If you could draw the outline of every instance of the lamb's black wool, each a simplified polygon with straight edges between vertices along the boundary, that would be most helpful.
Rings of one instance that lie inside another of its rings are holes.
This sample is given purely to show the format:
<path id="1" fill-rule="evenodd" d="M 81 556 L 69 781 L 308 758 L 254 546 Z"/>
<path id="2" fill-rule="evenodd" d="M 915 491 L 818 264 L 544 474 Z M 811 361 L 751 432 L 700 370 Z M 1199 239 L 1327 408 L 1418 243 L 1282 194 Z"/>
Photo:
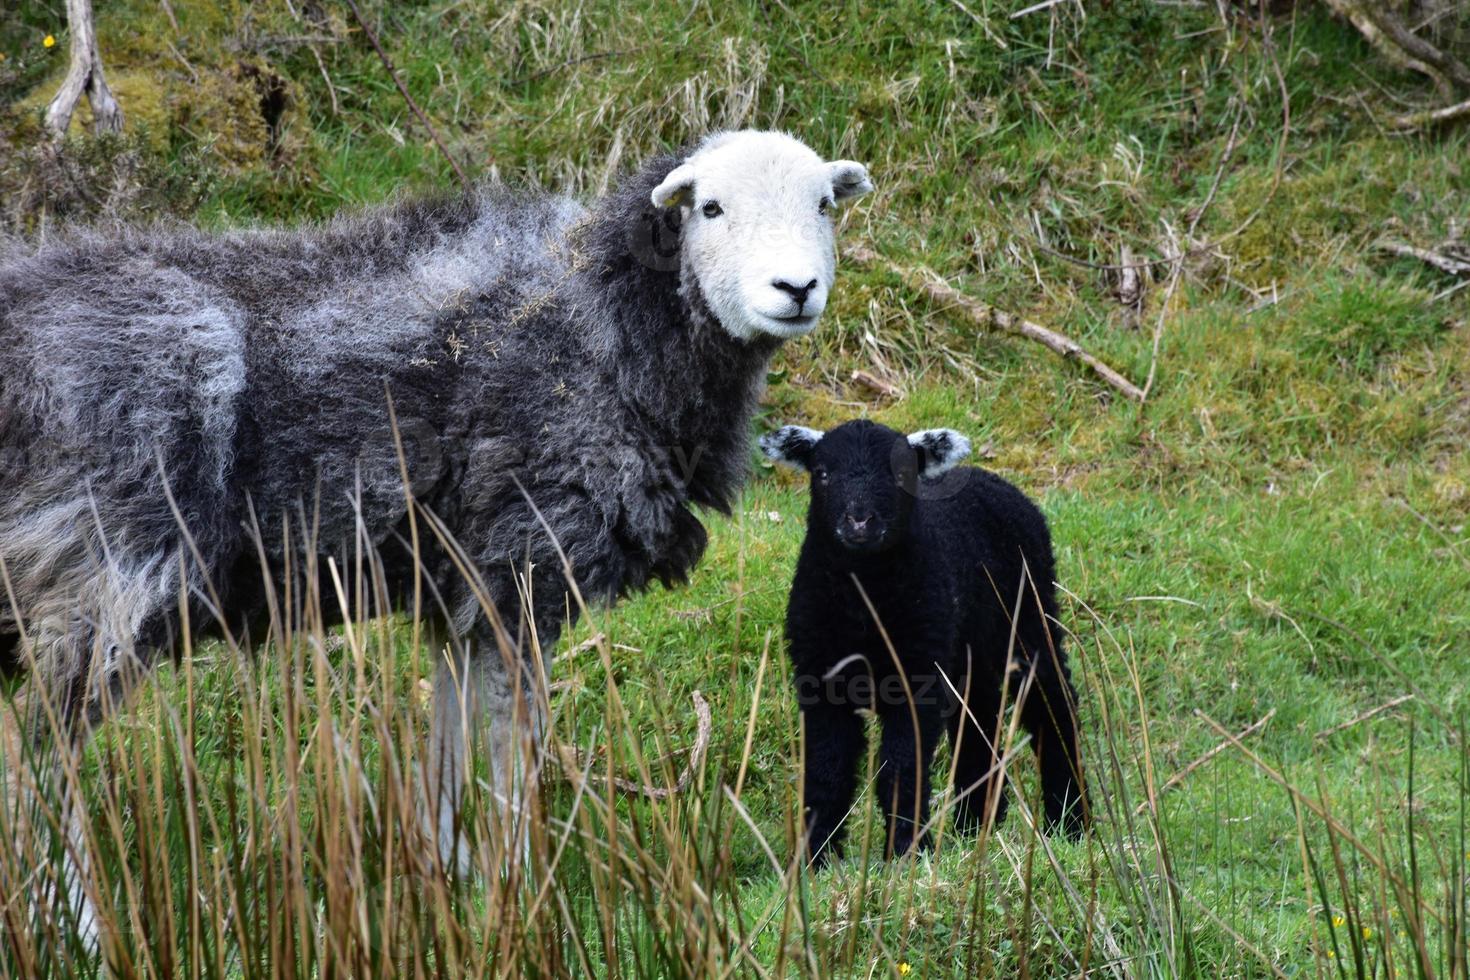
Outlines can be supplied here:
<path id="1" fill-rule="evenodd" d="M 930 761 L 946 729 L 958 753 L 954 774 L 959 826 L 976 827 L 994 805 L 1001 817 L 1006 807 L 994 754 L 1004 692 L 1020 697 L 1021 722 L 1035 741 L 1048 825 L 1075 834 L 1084 822 L 1074 696 L 1058 634 L 1047 621 L 1056 617 L 1053 556 L 1045 518 L 1023 493 L 993 473 L 975 467 L 950 468 L 969 451 L 967 439 L 946 429 L 907 436 L 867 421 L 851 421 L 827 433 L 789 426 L 761 439 L 766 454 L 812 473 L 808 526 L 789 600 L 787 632 L 806 739 L 804 793 L 811 853 L 817 862 L 841 848 L 844 821 L 854 797 L 866 742 L 861 708 L 872 709 L 882 726 L 877 796 L 888 818 L 889 851 L 900 854 L 914 846 L 929 818 Z"/>

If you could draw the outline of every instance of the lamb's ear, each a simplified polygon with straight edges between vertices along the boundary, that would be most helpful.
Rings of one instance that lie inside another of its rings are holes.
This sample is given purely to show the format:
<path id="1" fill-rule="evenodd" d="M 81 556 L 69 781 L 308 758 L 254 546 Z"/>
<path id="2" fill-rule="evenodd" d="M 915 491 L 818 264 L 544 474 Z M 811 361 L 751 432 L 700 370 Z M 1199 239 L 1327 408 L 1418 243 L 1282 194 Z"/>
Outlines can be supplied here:
<path id="1" fill-rule="evenodd" d="M 789 425 L 761 437 L 759 441 L 760 448 L 766 457 L 772 460 L 803 469 L 809 468 L 812 452 L 825 433 L 821 431 L 799 426 Z"/>
<path id="2" fill-rule="evenodd" d="M 845 203 L 873 190 L 866 167 L 860 163 L 848 160 L 839 160 L 827 164 L 828 172 L 832 184 L 833 198 L 837 203 Z"/>
<path id="3" fill-rule="evenodd" d="M 656 208 L 672 208 L 684 203 L 691 203 L 695 174 L 693 167 L 687 163 L 677 167 L 652 191 L 651 200 Z"/>
<path id="4" fill-rule="evenodd" d="M 915 449 L 919 456 L 920 474 L 925 477 L 934 477 L 942 474 L 953 468 L 971 452 L 971 442 L 967 437 L 951 429 L 931 429 L 913 433 L 908 436 L 908 442 Z"/>

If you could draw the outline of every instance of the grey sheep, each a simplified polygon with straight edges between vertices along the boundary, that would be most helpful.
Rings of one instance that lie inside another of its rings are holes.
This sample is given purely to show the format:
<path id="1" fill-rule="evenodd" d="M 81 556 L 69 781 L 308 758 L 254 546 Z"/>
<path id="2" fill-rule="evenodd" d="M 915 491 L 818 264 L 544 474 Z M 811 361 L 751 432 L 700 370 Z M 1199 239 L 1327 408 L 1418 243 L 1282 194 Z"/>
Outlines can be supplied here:
<path id="1" fill-rule="evenodd" d="M 871 187 L 863 166 L 827 161 L 784 133 L 746 131 L 711 135 L 684 154 L 653 159 L 588 209 L 565 197 L 497 189 L 390 205 L 309 229 L 207 233 L 189 228 L 70 232 L 31 250 L 0 254 L 0 657 L 9 670 L 32 668 L 21 702 L 44 687 L 77 745 L 157 657 L 177 647 L 181 593 L 192 603 L 190 622 L 260 632 L 269 621 L 263 565 L 278 586 L 291 569 L 369 544 L 391 600 L 400 610 L 420 580 L 429 614 L 455 656 L 439 658 L 432 755 L 441 790 L 435 828 L 447 861 L 468 860 L 454 827 L 470 734 L 486 720 L 493 761 L 515 741 L 522 658 L 502 655 L 492 624 L 453 554 L 466 558 L 518 651 L 552 649 L 570 606 L 558 541 L 582 595 L 600 601 L 687 576 L 707 542 L 692 505 L 728 510 L 748 470 L 748 427 L 772 356 L 784 341 L 810 332 L 824 308 L 835 271 L 833 213 Z M 497 794 L 511 783 L 502 758 L 492 766 Z"/>

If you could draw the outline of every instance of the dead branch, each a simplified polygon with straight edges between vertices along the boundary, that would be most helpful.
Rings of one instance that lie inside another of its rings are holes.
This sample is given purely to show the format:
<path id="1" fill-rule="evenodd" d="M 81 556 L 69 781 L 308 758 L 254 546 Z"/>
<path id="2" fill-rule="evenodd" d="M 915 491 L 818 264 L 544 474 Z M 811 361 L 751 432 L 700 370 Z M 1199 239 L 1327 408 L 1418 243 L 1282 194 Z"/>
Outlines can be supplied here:
<path id="1" fill-rule="evenodd" d="M 1394 698 L 1378 706 L 1360 714 L 1348 721 L 1316 733 L 1314 739 L 1322 740 L 1370 719 L 1381 713 L 1391 709 L 1415 698 L 1414 693 L 1408 693 Z"/>
<path id="2" fill-rule="evenodd" d="M 1377 242 L 1375 247 L 1382 251 L 1419 260 L 1443 272 L 1457 276 L 1470 276 L 1470 258 L 1442 251 L 1435 251 L 1393 241 Z"/>
<path id="3" fill-rule="evenodd" d="M 1390 122 L 1394 128 L 1402 130 L 1414 130 L 1425 129 L 1447 124 L 1470 116 L 1470 99 L 1462 102 L 1442 108 L 1400 115 L 1392 118 Z"/>
<path id="4" fill-rule="evenodd" d="M 933 301 L 960 309 L 976 324 L 992 331 L 1020 336 L 1041 344 L 1067 359 L 1080 362 L 1109 385 L 1133 401 L 1142 402 L 1144 398 L 1143 390 L 1118 372 L 1088 352 L 1072 339 L 1056 331 L 998 309 L 968 296 L 929 273 L 916 269 L 904 268 L 882 257 L 871 249 L 858 244 L 843 248 L 844 256 L 857 263 L 885 268 L 905 282 L 909 287 L 925 294 Z"/>
<path id="5" fill-rule="evenodd" d="M 852 371 L 851 381 L 881 397 L 897 400 L 901 400 L 905 394 L 902 388 L 870 372 L 860 369 Z"/>
<path id="6" fill-rule="evenodd" d="M 656 787 L 614 776 L 607 777 L 618 790 L 656 800 L 665 799 L 685 791 L 693 780 L 694 774 L 701 769 L 709 746 L 712 730 L 711 710 L 701 693 L 696 690 L 691 693 L 697 720 L 697 729 L 695 743 L 691 750 L 688 762 L 672 787 Z M 588 776 L 595 761 L 572 745 L 558 745 L 561 766 L 569 781 L 579 783 L 584 779 L 595 780 L 600 778 Z"/>
<path id="7" fill-rule="evenodd" d="M 1152 799 L 1141 801 L 1135 810 L 1135 815 L 1141 815 L 1154 802 L 1165 793 L 1182 783 L 1189 775 L 1207 763 L 1233 744 L 1228 739 L 1219 743 L 1211 749 L 1191 762 L 1165 782 Z M 1268 713 L 1235 736 L 1235 741 L 1240 741 L 1260 731 L 1277 712 L 1273 707 Z"/>
<path id="8" fill-rule="evenodd" d="M 1445 100 L 1452 100 L 1470 90 L 1470 66 L 1409 28 L 1389 5 L 1361 0 L 1324 0 L 1331 9 L 1349 21 L 1375 48 L 1396 65 L 1422 74 L 1429 78 Z M 1389 124 L 1396 129 L 1408 131 L 1437 127 L 1470 116 L 1470 100 L 1463 100 L 1443 107 L 1395 116 L 1389 119 Z"/>
<path id="9" fill-rule="evenodd" d="M 1445 74 L 1432 65 L 1413 57 L 1381 27 L 1379 18 L 1369 11 L 1370 5 L 1359 0 L 1324 0 L 1330 9 L 1348 21 L 1371 45 L 1396 66 L 1422 74 L 1429 78 L 1444 96 L 1448 97 L 1452 92 Z"/>
<path id="10" fill-rule="evenodd" d="M 48 106 L 45 115 L 45 125 L 57 141 L 65 136 L 78 103 L 85 92 L 93 114 L 94 128 L 97 133 L 122 131 L 123 123 L 122 111 L 106 82 L 97 43 L 90 0 L 65 0 L 70 38 L 70 61 L 67 72 L 59 89 Z"/>
<path id="11" fill-rule="evenodd" d="M 1470 68 L 1451 55 L 1432 44 L 1406 26 L 1390 6 L 1382 3 L 1364 4 L 1359 0 L 1360 5 L 1389 39 L 1411 58 L 1428 65 L 1460 89 L 1470 89 Z"/>

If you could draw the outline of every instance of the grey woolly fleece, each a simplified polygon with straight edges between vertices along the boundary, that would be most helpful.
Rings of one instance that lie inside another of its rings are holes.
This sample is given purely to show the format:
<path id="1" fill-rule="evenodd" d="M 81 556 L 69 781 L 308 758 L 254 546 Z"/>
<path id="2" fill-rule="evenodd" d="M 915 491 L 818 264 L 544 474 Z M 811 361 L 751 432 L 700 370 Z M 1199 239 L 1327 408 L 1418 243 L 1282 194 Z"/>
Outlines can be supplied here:
<path id="1" fill-rule="evenodd" d="M 449 554 L 461 548 L 502 615 L 516 621 L 519 571 L 533 562 L 534 624 L 549 648 L 567 608 L 559 558 L 541 519 L 563 548 L 587 599 L 607 601 L 651 582 L 683 580 L 702 553 L 707 538 L 690 505 L 729 508 L 748 469 L 748 425 L 778 340 L 738 341 L 713 321 L 696 282 L 679 268 L 679 212 L 654 210 L 649 193 L 680 160 L 654 159 L 589 210 L 566 198 L 486 188 L 467 195 L 398 203 L 308 230 L 212 233 L 176 228 L 72 233 L 0 262 L 0 555 L 10 592 L 0 600 L 0 662 L 20 660 L 20 615 L 43 677 L 72 709 L 86 709 L 124 653 L 148 660 L 175 640 L 181 584 L 199 608 L 194 621 L 258 625 L 265 612 L 260 550 L 277 582 L 308 551 L 325 557 L 371 543 L 394 601 L 408 593 L 414 577 L 406 496 L 388 413 L 392 397 L 414 497 L 425 507 L 418 528 L 430 605 L 453 634 L 484 628 L 483 610 Z"/>

